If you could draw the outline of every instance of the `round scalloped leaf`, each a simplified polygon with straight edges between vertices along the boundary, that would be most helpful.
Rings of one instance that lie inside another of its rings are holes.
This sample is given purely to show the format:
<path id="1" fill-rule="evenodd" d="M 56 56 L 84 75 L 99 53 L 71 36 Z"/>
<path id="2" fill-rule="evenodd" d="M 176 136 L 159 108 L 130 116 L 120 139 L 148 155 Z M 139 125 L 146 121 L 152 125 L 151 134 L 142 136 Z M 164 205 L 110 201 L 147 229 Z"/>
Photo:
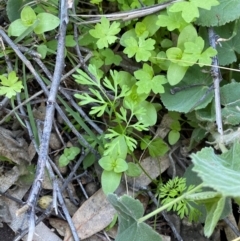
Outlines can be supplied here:
<path id="1" fill-rule="evenodd" d="M 168 84 L 164 85 L 165 93 L 161 94 L 161 99 L 166 108 L 170 111 L 175 111 L 180 112 L 187 113 L 193 109 L 201 109 L 206 107 L 211 101 L 213 97 L 213 91 L 208 93 L 202 101 L 202 99 L 208 90 L 209 86 L 212 82 L 210 75 L 207 75 L 202 72 L 200 67 L 194 66 L 189 68 L 186 74 L 182 80 L 179 84 L 173 87 Z M 178 92 L 177 90 L 175 94 L 171 94 L 170 90 L 173 90 L 173 88 L 178 89 L 184 89 Z"/>
<path id="2" fill-rule="evenodd" d="M 220 93 L 221 97 L 221 105 L 223 106 L 222 113 L 223 120 L 224 124 L 237 125 L 240 123 L 240 107 L 239 109 L 240 103 L 240 99 L 239 95 L 240 83 L 230 83 L 221 87 Z"/>
<path id="3" fill-rule="evenodd" d="M 240 17 L 240 10 L 239 12 L 240 6 L 240 1 L 238 0 L 230 0 L 232 1 L 226 0 L 218 0 L 220 4 L 211 8 L 211 10 L 199 9 L 200 16 L 196 21 L 195 23 L 202 26 L 208 26 L 206 27 L 213 26 L 220 26 L 237 19 Z"/>
<path id="4" fill-rule="evenodd" d="M 237 61 L 237 55 L 236 53 L 240 54 L 240 25 L 239 20 L 238 22 L 234 22 L 227 24 L 226 25 L 214 28 L 215 31 L 217 35 L 224 39 L 228 39 L 227 41 L 223 41 L 218 44 L 217 47 L 219 62 L 220 65 L 224 65 L 225 66 Z M 234 30 L 236 31 L 236 35 L 232 38 L 231 39 Z"/>

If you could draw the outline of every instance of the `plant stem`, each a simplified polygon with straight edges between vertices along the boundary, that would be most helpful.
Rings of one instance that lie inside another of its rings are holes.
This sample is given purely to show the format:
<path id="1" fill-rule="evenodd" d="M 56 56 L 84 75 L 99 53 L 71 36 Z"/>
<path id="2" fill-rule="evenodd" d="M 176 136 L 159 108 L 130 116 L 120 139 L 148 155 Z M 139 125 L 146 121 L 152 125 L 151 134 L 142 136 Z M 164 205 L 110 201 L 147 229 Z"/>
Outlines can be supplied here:
<path id="1" fill-rule="evenodd" d="M 161 212 L 169 207 L 170 207 L 174 204 L 186 198 L 187 195 L 194 193 L 198 190 L 202 188 L 203 184 L 201 184 L 199 185 L 193 189 L 185 193 L 181 196 L 170 202 L 157 209 L 150 213 L 146 215 L 141 218 L 138 219 L 138 223 L 139 223 L 143 222 L 159 213 L 160 212 Z"/>

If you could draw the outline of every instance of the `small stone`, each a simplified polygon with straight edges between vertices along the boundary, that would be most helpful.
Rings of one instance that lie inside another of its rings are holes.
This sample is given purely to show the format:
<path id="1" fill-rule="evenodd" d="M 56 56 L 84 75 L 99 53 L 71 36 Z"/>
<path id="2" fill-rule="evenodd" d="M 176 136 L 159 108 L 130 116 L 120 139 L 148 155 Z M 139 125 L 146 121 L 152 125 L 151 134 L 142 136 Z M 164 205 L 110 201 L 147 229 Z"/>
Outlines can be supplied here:
<path id="1" fill-rule="evenodd" d="M 96 191 L 97 193 L 98 187 L 98 186 L 95 182 L 91 182 L 87 184 L 86 185 L 85 189 L 89 197 L 92 196 Z"/>

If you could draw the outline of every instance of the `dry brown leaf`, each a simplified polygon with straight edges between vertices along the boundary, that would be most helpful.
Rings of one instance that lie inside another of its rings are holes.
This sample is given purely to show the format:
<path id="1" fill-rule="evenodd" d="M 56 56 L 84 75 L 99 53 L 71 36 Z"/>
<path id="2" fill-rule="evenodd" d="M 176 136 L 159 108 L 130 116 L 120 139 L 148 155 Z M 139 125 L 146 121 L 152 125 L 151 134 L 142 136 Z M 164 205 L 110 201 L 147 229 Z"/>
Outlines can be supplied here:
<path id="1" fill-rule="evenodd" d="M 101 188 L 91 197 L 85 202 L 83 204 L 74 215 L 72 219 L 75 226 L 78 234 L 81 239 L 84 239 L 89 237 L 105 228 L 112 220 L 113 217 L 116 212 L 112 205 L 107 201 L 106 196 L 103 192 Z M 64 240 L 65 241 L 69 241 L 73 240 L 69 228 L 68 228 L 65 235 Z"/>
<path id="2" fill-rule="evenodd" d="M 26 141 L 22 138 L 18 137 L 16 133 L 1 127 L 0 128 L 0 155 L 7 158 L 13 162 L 19 165 L 22 165 L 30 161 L 29 155 L 27 151 L 28 147 L 28 145 Z"/>
<path id="3" fill-rule="evenodd" d="M 169 167 L 169 164 L 168 155 L 164 155 L 166 156 L 160 158 L 156 158 L 148 157 L 141 161 L 141 165 L 146 172 L 152 178 L 151 179 L 147 176 L 143 171 L 142 173 L 139 177 L 135 178 L 128 178 L 128 182 L 129 184 L 138 188 L 139 187 L 144 187 L 148 185 L 148 184 L 152 182 L 152 179 L 155 179 Z"/>
<path id="4" fill-rule="evenodd" d="M 64 235 L 66 231 L 67 226 L 68 228 L 68 223 L 65 221 L 61 219 L 57 218 L 49 218 L 49 222 L 54 229 L 56 229 L 56 230 L 61 236 L 65 236 Z"/>
<path id="5" fill-rule="evenodd" d="M 20 175 L 20 174 L 19 170 L 17 166 L 14 166 L 11 170 L 4 172 L 4 174 L 0 176 L 0 183 L 1 183 L 0 187 L 0 191 L 3 193 L 7 191 L 18 179 Z"/>

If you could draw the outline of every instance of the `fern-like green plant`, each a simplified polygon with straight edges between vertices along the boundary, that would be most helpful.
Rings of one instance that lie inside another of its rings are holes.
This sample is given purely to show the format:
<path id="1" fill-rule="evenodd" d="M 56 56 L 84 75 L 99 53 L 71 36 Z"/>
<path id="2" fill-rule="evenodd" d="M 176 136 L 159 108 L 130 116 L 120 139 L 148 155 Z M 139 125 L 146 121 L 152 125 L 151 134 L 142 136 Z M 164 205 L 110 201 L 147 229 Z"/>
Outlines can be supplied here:
<path id="1" fill-rule="evenodd" d="M 158 190 L 160 199 L 162 205 L 167 204 L 173 201 L 177 198 L 181 196 L 186 192 L 188 192 L 195 188 L 195 186 L 191 185 L 187 187 L 186 182 L 186 178 L 182 178 L 176 177 L 175 178 L 170 180 L 165 184 L 160 186 Z M 197 221 L 201 214 L 200 211 L 193 206 L 193 201 L 189 201 L 186 197 L 180 201 L 176 203 L 175 203 L 168 207 L 167 211 L 173 210 L 174 211 L 178 214 L 180 218 L 187 217 L 188 217 L 189 221 Z M 195 205 L 197 205 L 196 202 Z"/>

